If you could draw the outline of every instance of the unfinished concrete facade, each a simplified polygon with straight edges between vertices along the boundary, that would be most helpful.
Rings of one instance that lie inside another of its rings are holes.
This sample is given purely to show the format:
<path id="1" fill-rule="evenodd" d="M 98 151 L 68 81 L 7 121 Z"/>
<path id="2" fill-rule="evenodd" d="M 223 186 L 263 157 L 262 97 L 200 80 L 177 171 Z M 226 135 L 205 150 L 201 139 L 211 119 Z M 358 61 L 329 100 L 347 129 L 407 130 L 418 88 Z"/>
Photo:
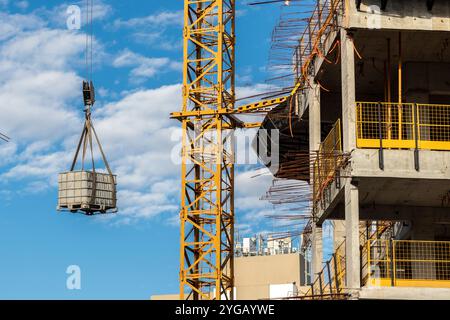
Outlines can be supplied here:
<path id="1" fill-rule="evenodd" d="M 316 56 L 309 71 L 309 84 L 298 95 L 298 113 L 301 125 L 309 126 L 309 154 L 314 154 L 326 140 L 333 125 L 339 122 L 339 137 L 343 148 L 327 150 L 335 156 L 348 155 L 347 161 L 337 160 L 335 166 L 321 177 L 317 177 L 311 167 L 310 183 L 315 184 L 313 193 L 315 208 L 311 239 L 313 273 L 318 274 L 322 268 L 323 259 L 321 227 L 326 220 L 334 220 L 335 248 L 345 239 L 345 286 L 350 297 L 365 299 L 377 298 L 394 299 L 450 299 L 450 163 L 450 5 L 449 1 L 401 0 L 380 1 L 372 0 L 343 1 L 337 16 L 337 22 L 320 41 L 321 55 Z M 361 236 L 361 224 L 370 220 L 370 228 L 374 227 L 374 221 L 396 221 L 395 231 L 386 238 L 368 240 Z"/>

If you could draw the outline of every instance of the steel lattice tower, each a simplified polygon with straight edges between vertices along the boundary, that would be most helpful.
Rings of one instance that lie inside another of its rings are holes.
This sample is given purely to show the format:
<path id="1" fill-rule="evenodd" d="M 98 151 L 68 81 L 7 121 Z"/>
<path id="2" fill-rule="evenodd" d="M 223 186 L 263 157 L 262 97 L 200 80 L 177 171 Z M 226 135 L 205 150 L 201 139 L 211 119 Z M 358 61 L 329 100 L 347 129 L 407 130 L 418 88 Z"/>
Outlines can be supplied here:
<path id="1" fill-rule="evenodd" d="M 185 0 L 184 17 L 184 61 L 183 84 L 183 104 L 180 116 L 183 131 L 181 209 L 180 215 L 181 225 L 180 268 L 180 299 L 233 299 L 234 271 L 233 261 L 234 241 L 234 156 L 232 146 L 232 135 L 229 131 L 236 126 L 236 120 L 231 115 L 234 109 L 235 97 L 235 0 Z M 190 296 L 185 296 L 186 291 Z"/>

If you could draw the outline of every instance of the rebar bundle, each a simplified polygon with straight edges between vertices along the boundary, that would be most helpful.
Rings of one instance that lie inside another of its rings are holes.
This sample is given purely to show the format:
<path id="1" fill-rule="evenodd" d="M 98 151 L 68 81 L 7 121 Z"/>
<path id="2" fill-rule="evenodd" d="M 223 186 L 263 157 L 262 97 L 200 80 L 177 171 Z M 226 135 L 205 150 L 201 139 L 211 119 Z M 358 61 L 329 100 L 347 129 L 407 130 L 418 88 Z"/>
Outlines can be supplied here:
<path id="1" fill-rule="evenodd" d="M 336 0 L 325 0 L 321 1 L 313 0 L 286 1 L 281 8 L 282 11 L 277 24 L 272 33 L 272 42 L 270 50 L 268 69 L 272 76 L 266 81 L 281 87 L 288 88 L 292 88 L 293 84 L 303 83 L 302 87 L 312 66 L 312 60 L 317 56 L 324 56 L 324 42 L 330 32 L 336 29 L 338 21 L 337 17 L 340 6 L 340 1 Z"/>

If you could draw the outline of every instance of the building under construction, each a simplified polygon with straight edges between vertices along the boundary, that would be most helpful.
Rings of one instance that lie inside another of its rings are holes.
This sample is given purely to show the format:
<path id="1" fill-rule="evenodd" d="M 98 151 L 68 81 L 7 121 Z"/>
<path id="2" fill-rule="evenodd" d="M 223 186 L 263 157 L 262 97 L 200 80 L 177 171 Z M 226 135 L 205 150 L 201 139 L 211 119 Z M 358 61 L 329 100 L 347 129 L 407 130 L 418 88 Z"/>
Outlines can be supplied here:
<path id="1" fill-rule="evenodd" d="M 273 33 L 271 64 L 289 69 L 289 76 L 276 77 L 281 89 L 268 100 L 237 108 L 233 107 L 234 85 L 216 101 L 212 93 L 201 86 L 219 81 L 218 90 L 225 88 L 234 67 L 234 50 L 220 50 L 214 61 L 228 53 L 228 61 L 219 64 L 220 79 L 204 79 L 209 72 L 217 76 L 211 61 L 202 67 L 201 33 L 208 29 L 198 27 L 194 41 L 194 32 L 185 34 L 185 48 L 191 39 L 197 46 L 197 56 L 185 54 L 185 104 L 182 112 L 171 116 L 182 120 L 185 131 L 197 124 L 216 130 L 219 134 L 223 128 L 256 127 L 279 130 L 280 167 L 274 173 L 274 184 L 264 198 L 278 205 L 296 202 L 306 204 L 300 212 L 277 218 L 304 221 L 300 250 L 295 254 L 310 263 L 298 263 L 301 275 L 306 269 L 310 275 L 297 283 L 303 288 L 278 298 L 298 299 L 450 299 L 450 2 L 442 0 L 319 0 L 314 2 L 290 0 L 285 3 L 295 9 L 281 18 Z M 257 259 L 262 257 L 236 257 L 232 238 L 234 218 L 231 156 L 225 153 L 221 167 L 208 179 L 201 177 L 200 170 L 183 168 L 185 186 L 191 182 L 196 193 L 182 202 L 181 271 L 181 299 L 239 299 L 239 281 L 248 281 L 237 268 L 239 259 Z M 211 7 L 218 6 L 219 24 L 232 21 L 233 25 L 219 43 L 234 49 L 234 1 L 207 1 Z M 334 249 L 330 259 L 324 262 L 322 225 L 328 221 L 332 221 Z M 259 124 L 243 124 L 233 115 L 257 111 L 266 113 L 265 120 Z M 187 0 L 186 7 L 189 16 L 207 17 L 208 8 Z M 191 140 L 192 150 L 184 143 L 183 156 L 189 158 L 206 151 L 194 147 L 203 136 L 198 134 Z M 201 207 L 199 199 L 220 189 L 209 185 L 214 180 L 228 187 L 209 198 L 208 208 Z M 201 26 L 200 20 L 191 19 L 188 27 Z M 204 161 L 196 167 L 216 171 Z M 224 173 L 229 179 L 221 182 L 216 178 Z M 231 199 L 230 207 L 224 210 L 221 205 Z M 245 298 L 272 298 L 256 294 Z M 197 78 L 190 75 L 188 70 L 197 70 Z M 195 172 L 195 178 L 187 179 L 188 172 Z M 204 106 L 209 104 L 218 107 L 213 111 Z M 184 294 L 185 287 L 191 289 L 193 294 Z M 183 187 L 183 199 L 190 191 Z M 184 227 L 194 225 L 190 234 Z M 197 68 L 189 68 L 189 62 L 197 64 Z M 211 222 L 214 213 L 220 217 Z M 187 102 L 194 102 L 190 110 Z M 210 148 L 208 155 L 214 157 Z"/>
<path id="2" fill-rule="evenodd" d="M 311 221 L 305 233 L 303 248 L 311 251 L 312 282 L 310 290 L 302 298 L 360 298 L 427 299 L 450 298 L 450 205 L 449 201 L 450 157 L 450 4 L 446 1 L 330 1 L 319 1 L 308 21 L 294 53 L 294 68 L 296 80 L 301 86 L 296 97 L 296 131 L 302 133 L 306 141 L 298 152 L 309 153 L 310 175 L 299 178 L 310 181 L 312 204 Z M 326 220 L 332 220 L 334 228 L 334 253 L 330 261 L 323 264 L 322 226 Z M 292 175 L 283 177 L 296 179 L 297 170 L 289 170 Z"/>

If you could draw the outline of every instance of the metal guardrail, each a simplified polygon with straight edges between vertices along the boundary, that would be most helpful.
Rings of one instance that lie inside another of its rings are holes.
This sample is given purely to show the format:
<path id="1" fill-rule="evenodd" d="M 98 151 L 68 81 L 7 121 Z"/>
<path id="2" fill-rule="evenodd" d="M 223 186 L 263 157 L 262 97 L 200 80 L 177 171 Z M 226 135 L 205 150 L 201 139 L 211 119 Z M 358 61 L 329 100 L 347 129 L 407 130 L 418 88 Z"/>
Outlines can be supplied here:
<path id="1" fill-rule="evenodd" d="M 323 268 L 310 286 L 310 288 L 303 296 L 298 298 L 305 299 L 317 299 L 321 300 L 326 299 L 343 299 L 348 296 L 345 283 L 346 272 L 345 239 L 337 248 L 330 260 L 326 262 Z M 392 222 L 384 221 L 372 222 L 367 222 L 367 227 L 360 232 L 360 243 L 366 243 L 366 239 L 375 240 L 388 235 L 394 224 Z M 362 262 L 361 267 L 364 278 L 363 282 L 367 284 L 367 276 L 364 276 L 367 272 L 368 269 L 369 271 L 366 246 L 363 246 L 361 251 Z"/>
<path id="2" fill-rule="evenodd" d="M 409 149 L 450 150 L 450 105 L 432 104 L 397 103 L 375 102 L 357 102 L 356 106 L 357 120 L 357 148 L 378 148 Z"/>
<path id="3" fill-rule="evenodd" d="M 337 172 L 343 161 L 341 130 L 341 124 L 339 118 L 323 142 L 321 144 L 317 153 L 317 155 L 313 165 L 313 197 L 315 202 L 320 199 L 323 191 L 333 180 L 335 177 Z"/>
<path id="4" fill-rule="evenodd" d="M 321 300 L 326 299 L 342 299 L 345 295 L 345 240 L 336 250 L 331 259 L 327 261 L 321 271 L 310 286 L 310 288 L 302 298 L 303 299 L 317 299 Z"/>
<path id="5" fill-rule="evenodd" d="M 370 240 L 366 242 L 368 275 L 365 284 L 369 286 L 386 286 L 409 287 L 437 287 L 450 288 L 450 242 L 437 241 L 395 240 Z"/>
<path id="6" fill-rule="evenodd" d="M 361 284 L 367 283 L 367 281 L 369 274 L 368 254 L 367 245 L 366 245 L 369 240 L 382 239 L 387 239 L 391 238 L 394 230 L 395 222 L 389 221 L 367 221 L 365 230 L 360 233 L 360 237 L 359 241 L 360 245 L 361 279 Z"/>

